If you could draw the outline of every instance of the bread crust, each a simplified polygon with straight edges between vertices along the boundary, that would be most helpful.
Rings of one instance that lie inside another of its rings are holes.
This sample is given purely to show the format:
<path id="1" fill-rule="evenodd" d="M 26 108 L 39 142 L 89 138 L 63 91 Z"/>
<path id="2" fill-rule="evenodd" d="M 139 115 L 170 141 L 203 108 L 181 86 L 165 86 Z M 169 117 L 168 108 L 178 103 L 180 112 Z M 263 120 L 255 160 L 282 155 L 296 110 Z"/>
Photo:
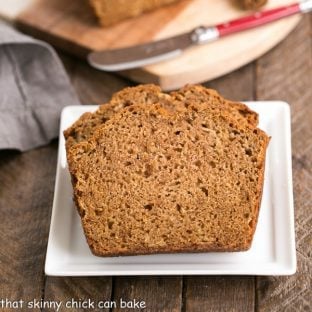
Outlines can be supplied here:
<path id="1" fill-rule="evenodd" d="M 251 229 L 252 229 L 251 236 L 250 244 L 248 250 L 251 246 L 254 235 L 258 221 L 261 204 L 262 199 L 264 182 L 265 170 L 266 157 L 266 153 L 271 137 L 267 136 L 267 134 L 263 131 L 259 129 L 263 134 L 264 139 L 264 152 L 261 156 L 262 158 L 262 162 L 263 166 L 261 171 L 260 172 L 260 176 L 258 181 L 258 185 L 259 195 L 255 209 L 255 217 L 252 224 Z"/>

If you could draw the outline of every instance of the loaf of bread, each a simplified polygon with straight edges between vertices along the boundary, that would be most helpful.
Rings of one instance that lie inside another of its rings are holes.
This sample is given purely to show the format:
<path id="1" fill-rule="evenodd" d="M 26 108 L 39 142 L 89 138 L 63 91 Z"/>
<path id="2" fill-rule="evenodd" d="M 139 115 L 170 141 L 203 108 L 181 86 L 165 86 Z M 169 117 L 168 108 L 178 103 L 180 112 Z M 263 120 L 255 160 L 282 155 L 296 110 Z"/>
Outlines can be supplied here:
<path id="1" fill-rule="evenodd" d="M 99 21 L 102 26 L 109 26 L 128 18 L 137 16 L 141 14 L 161 7 L 182 0 L 133 0 L 129 1 L 125 0 L 88 0 L 96 15 Z M 239 5 L 245 9 L 255 9 L 260 7 L 265 4 L 268 0 L 237 0 Z"/>
<path id="2" fill-rule="evenodd" d="M 104 26 L 109 26 L 123 20 L 127 18 L 134 17 L 142 14 L 142 13 L 150 11 L 169 4 L 180 0 L 125 0 L 89 0 L 89 1 L 97 16 L 101 25 Z"/>
<path id="3" fill-rule="evenodd" d="M 266 149 L 270 138 L 257 127 L 257 114 L 251 111 L 244 104 L 230 102 L 222 98 L 217 92 L 198 86 L 189 86 L 168 95 L 162 93 L 156 86 L 129 88 L 115 95 L 109 104 L 101 106 L 97 112 L 86 115 L 65 132 L 66 139 L 72 142 L 67 147 L 67 157 L 73 185 L 75 202 L 81 217 L 83 228 L 91 251 L 97 256 L 114 256 L 159 253 L 218 251 L 241 251 L 250 248 L 257 221 L 262 193 Z"/>
<path id="4" fill-rule="evenodd" d="M 240 4 L 241 4 L 244 9 L 257 9 L 261 7 L 267 3 L 267 0 L 238 0 Z"/>

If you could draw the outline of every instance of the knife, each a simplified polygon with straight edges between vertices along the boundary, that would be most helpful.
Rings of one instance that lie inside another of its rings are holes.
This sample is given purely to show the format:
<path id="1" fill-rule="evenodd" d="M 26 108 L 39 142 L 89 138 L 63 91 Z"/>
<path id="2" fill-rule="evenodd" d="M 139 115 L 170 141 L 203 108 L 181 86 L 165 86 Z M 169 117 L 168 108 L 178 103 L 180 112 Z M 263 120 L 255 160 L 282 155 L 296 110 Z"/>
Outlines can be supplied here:
<path id="1" fill-rule="evenodd" d="M 88 55 L 88 61 L 90 65 L 98 69 L 106 71 L 117 71 L 140 67 L 156 63 L 179 56 L 186 49 L 193 46 L 208 43 L 229 35 L 260 26 L 280 19 L 289 16 L 299 13 L 306 13 L 312 11 L 312 0 L 305 0 L 297 3 L 268 10 L 257 12 L 251 15 L 213 26 L 200 26 L 188 32 L 169 38 L 148 43 L 133 46 L 119 49 L 106 50 L 93 52 Z"/>

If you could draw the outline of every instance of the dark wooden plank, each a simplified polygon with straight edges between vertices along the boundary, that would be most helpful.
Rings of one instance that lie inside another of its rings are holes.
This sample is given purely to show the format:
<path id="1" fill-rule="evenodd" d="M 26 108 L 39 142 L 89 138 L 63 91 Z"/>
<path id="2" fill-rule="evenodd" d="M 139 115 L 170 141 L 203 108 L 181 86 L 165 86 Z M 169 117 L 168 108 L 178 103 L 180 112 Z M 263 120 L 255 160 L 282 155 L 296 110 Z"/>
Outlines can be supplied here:
<path id="1" fill-rule="evenodd" d="M 255 91 L 254 84 L 254 63 L 251 63 L 227 75 L 204 84 L 206 86 L 217 90 L 226 98 L 233 100 L 239 101 L 243 101 L 254 100 L 254 89 Z"/>
<path id="2" fill-rule="evenodd" d="M 55 142 L 49 146 L 23 153 L 8 151 L 0 151 L 0 209 L 1 213 L 0 224 L 0 299 L 19 300 L 30 301 L 35 299 L 39 300 L 43 297 L 44 281 L 43 271 L 48 235 L 51 206 L 53 194 L 56 165 L 57 144 Z M 17 311 L 23 311 L 19 307 Z"/>
<path id="3" fill-rule="evenodd" d="M 180 312 L 182 307 L 182 277 L 117 277 L 114 281 L 114 299 L 118 305 L 113 311 L 123 311 L 121 312 L 135 311 L 130 306 L 123 308 L 120 303 L 121 298 L 126 302 L 130 302 L 135 299 L 145 303 L 145 308 L 134 309 L 137 311 L 141 311 L 152 312 L 156 311 L 161 312 Z"/>
<path id="4" fill-rule="evenodd" d="M 75 278 L 68 277 L 64 278 L 60 277 L 48 277 L 47 280 L 45 290 L 45 301 L 54 301 L 61 302 L 60 312 L 65 311 L 110 311 L 111 292 L 112 288 L 111 286 L 112 278 L 110 277 L 73 277 Z M 51 311 L 51 309 L 43 309 L 43 311 Z"/>
<path id="5" fill-rule="evenodd" d="M 228 311 L 235 312 L 254 311 L 254 277 L 201 277 L 191 278 L 185 278 L 185 311 L 200 312 L 204 311 L 207 312 L 217 312 Z"/>
<path id="6" fill-rule="evenodd" d="M 255 292 L 254 285 L 254 278 L 236 277 L 231 278 L 219 277 L 189 277 L 184 280 L 184 306 L 183 311 L 190 312 L 212 311 L 216 312 L 227 311 L 254 311 Z M 216 89 L 224 96 L 230 99 L 237 100 L 253 100 L 254 94 L 254 64 L 250 64 L 228 75 L 212 81 L 206 84 L 206 86 Z"/>
<path id="7" fill-rule="evenodd" d="M 257 62 L 257 98 L 262 99 L 277 99 L 286 101 L 291 104 L 292 118 L 293 175 L 295 206 L 296 232 L 298 267 L 296 275 L 288 277 L 257 277 L 257 310 L 274 312 L 281 311 L 311 311 L 311 300 L 312 296 L 311 279 L 312 275 L 311 264 L 311 256 L 312 200 L 311 196 L 312 182 L 312 91 L 311 87 L 312 77 L 312 59 L 311 38 L 312 28 L 309 16 L 306 16 L 297 28 L 287 39 Z"/>

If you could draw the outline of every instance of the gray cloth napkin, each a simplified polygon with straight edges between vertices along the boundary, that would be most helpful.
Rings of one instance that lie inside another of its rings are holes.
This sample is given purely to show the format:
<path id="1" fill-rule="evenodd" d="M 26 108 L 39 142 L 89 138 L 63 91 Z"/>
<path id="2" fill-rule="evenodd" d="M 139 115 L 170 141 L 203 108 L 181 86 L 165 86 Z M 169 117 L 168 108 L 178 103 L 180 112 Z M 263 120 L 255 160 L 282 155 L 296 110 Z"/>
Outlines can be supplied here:
<path id="1" fill-rule="evenodd" d="M 58 136 L 59 128 L 59 120 L 61 111 L 64 106 L 80 104 L 76 95 L 65 72 L 64 68 L 53 48 L 44 42 L 37 40 L 19 33 L 4 23 L 0 23 L 0 149 L 16 149 L 24 151 L 47 144 L 54 138 Z"/>

